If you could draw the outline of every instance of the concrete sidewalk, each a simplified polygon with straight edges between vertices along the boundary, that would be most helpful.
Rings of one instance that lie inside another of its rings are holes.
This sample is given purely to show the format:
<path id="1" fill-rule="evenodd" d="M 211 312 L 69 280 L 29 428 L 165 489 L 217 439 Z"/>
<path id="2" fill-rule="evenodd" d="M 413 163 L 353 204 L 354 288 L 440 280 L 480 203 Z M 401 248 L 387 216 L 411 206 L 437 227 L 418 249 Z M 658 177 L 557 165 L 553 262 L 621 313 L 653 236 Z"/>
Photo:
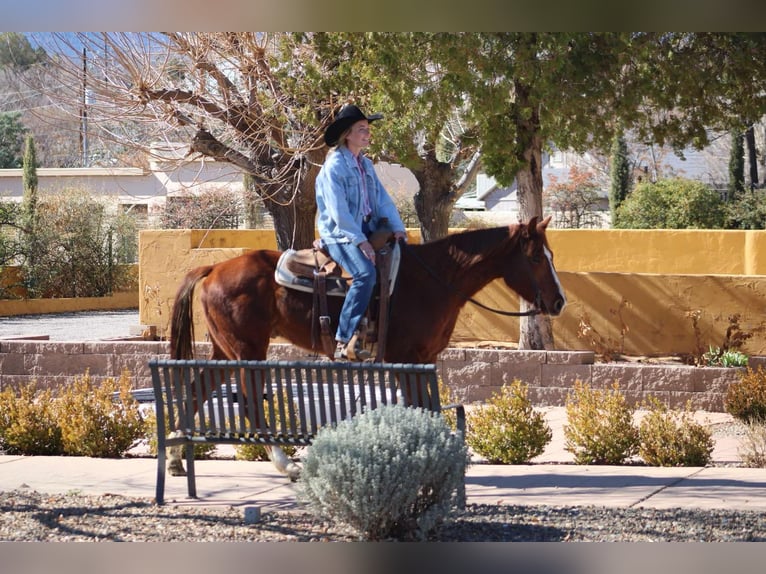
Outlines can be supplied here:
<path id="1" fill-rule="evenodd" d="M 671 468 L 632 465 L 610 466 L 582 466 L 572 464 L 571 454 L 565 451 L 563 428 L 566 418 L 564 408 L 544 408 L 546 417 L 553 431 L 553 439 L 544 453 L 529 465 L 493 465 L 478 463 L 469 466 L 466 476 L 467 503 L 471 504 L 546 505 L 598 505 L 616 507 L 668 508 L 673 507 L 737 509 L 766 511 L 766 469 L 752 469 L 733 466 L 738 460 L 739 438 L 734 436 L 717 437 L 713 456 L 716 466 Z M 79 457 L 29 457 L 0 455 L 0 491 L 27 489 L 50 493 L 115 494 L 148 498 L 154 498 L 157 464 L 154 458 L 98 459 Z M 217 506 L 258 506 L 265 510 L 282 510 L 298 508 L 294 484 L 275 471 L 271 463 L 217 459 L 197 461 L 197 499 L 186 498 L 186 479 L 167 476 L 165 497 L 167 504 Z M 724 413 L 699 413 L 700 418 L 711 425 L 731 420 Z"/>

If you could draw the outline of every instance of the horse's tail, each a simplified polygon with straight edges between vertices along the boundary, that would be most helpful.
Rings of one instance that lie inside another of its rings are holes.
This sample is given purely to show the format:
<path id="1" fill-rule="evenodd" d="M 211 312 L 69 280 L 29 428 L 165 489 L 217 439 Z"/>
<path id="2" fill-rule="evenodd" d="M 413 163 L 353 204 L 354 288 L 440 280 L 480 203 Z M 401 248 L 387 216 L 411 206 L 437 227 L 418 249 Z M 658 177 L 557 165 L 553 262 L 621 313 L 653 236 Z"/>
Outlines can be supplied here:
<path id="1" fill-rule="evenodd" d="M 193 359 L 194 326 L 193 321 L 193 309 L 192 305 L 194 290 L 197 283 L 212 271 L 213 266 L 203 266 L 194 269 L 187 274 L 178 290 L 173 307 L 171 320 L 170 341 L 170 359 Z"/>

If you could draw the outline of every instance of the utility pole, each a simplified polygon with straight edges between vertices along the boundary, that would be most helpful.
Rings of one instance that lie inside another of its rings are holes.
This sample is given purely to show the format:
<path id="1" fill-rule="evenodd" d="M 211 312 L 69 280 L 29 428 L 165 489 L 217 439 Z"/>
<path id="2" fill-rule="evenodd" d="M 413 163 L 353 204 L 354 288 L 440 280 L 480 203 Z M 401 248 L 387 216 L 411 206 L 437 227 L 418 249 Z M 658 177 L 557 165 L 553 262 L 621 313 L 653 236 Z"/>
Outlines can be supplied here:
<path id="1" fill-rule="evenodd" d="M 87 167 L 89 163 L 88 158 L 88 137 L 87 114 L 87 65 L 86 48 L 82 48 L 82 96 L 80 116 L 80 147 L 82 167 Z"/>

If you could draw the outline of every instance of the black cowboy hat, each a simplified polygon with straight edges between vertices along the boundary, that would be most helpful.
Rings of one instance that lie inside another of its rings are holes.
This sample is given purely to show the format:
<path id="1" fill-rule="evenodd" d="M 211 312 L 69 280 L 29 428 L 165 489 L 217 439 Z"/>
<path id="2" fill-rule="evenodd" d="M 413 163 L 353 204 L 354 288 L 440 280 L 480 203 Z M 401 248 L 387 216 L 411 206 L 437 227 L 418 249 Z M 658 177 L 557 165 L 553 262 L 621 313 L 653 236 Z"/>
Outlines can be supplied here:
<path id="1" fill-rule="evenodd" d="M 351 126 L 358 121 L 365 120 L 372 122 L 383 118 L 382 114 L 378 113 L 367 116 L 355 105 L 346 105 L 340 111 L 334 120 L 326 130 L 324 136 L 325 143 L 331 147 L 337 145 L 339 137 Z"/>

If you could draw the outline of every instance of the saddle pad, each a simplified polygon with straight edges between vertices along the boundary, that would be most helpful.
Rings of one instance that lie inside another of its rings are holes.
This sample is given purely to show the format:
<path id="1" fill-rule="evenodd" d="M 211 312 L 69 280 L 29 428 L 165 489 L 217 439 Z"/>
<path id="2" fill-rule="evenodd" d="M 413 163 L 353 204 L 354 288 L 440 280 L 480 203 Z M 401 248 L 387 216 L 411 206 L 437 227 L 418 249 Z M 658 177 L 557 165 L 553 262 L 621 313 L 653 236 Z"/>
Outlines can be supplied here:
<path id="1" fill-rule="evenodd" d="M 298 275 L 292 272 L 287 264 L 290 259 L 297 251 L 289 249 L 282 253 L 278 261 L 275 271 L 275 281 L 280 285 L 309 293 L 313 293 L 314 289 L 314 282 L 313 277 Z M 328 276 L 326 279 L 326 292 L 328 296 L 334 296 L 345 297 L 348 287 L 346 279 L 339 277 Z"/>
<path id="2" fill-rule="evenodd" d="M 282 253 L 278 261 L 275 271 L 275 280 L 278 284 L 291 288 L 312 293 L 314 284 L 313 276 L 308 276 L 295 274 L 287 263 L 296 252 L 296 250 L 288 249 Z M 345 297 L 348 287 L 348 279 L 341 277 L 328 275 L 326 279 L 327 291 L 327 295 Z M 391 260 L 390 281 L 389 296 L 393 291 L 398 270 L 401 256 L 401 251 L 399 245 L 395 244 L 392 249 Z"/>

